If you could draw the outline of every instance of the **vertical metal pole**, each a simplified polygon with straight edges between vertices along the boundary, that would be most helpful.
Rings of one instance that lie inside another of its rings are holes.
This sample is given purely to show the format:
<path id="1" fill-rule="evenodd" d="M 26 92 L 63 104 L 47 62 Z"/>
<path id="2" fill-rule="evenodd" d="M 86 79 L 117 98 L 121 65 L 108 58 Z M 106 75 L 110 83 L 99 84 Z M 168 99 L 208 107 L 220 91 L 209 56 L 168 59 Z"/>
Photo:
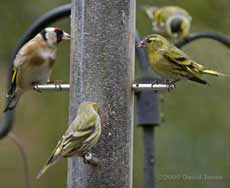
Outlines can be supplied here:
<path id="1" fill-rule="evenodd" d="M 144 159 L 144 188 L 155 188 L 155 168 L 154 170 L 155 164 L 155 151 L 154 147 L 155 139 L 154 130 L 156 126 L 160 124 L 160 108 L 159 93 L 155 92 L 147 91 L 143 91 L 136 93 L 136 97 L 137 119 L 138 120 L 137 124 L 143 128 L 143 137 Z M 152 76 L 152 72 L 149 65 L 147 55 L 145 50 L 141 48 L 137 48 L 136 53 L 140 67 L 140 74 L 143 79 L 142 83 L 146 81 L 149 82 L 149 80 Z M 140 43 L 140 37 L 137 32 L 136 37 L 136 43 Z"/>
<path id="2" fill-rule="evenodd" d="M 73 0 L 71 20 L 72 42 L 72 46 L 70 82 L 70 108 L 69 121 L 71 122 L 75 116 L 79 103 L 86 101 L 95 101 L 99 103 L 101 107 L 101 115 L 103 124 L 102 137 L 100 141 L 92 151 L 100 161 L 99 166 L 95 167 L 83 163 L 82 159 L 78 158 L 73 158 L 69 159 L 68 172 L 68 188 L 132 188 L 133 139 L 133 116 L 134 98 L 131 86 L 134 79 L 134 64 L 135 30 L 135 0 L 118 0 L 114 1 L 108 0 Z"/>
<path id="3" fill-rule="evenodd" d="M 144 126 L 143 129 L 143 134 L 144 160 L 144 188 L 155 188 L 155 168 L 155 155 L 154 144 L 155 140 L 154 131 L 155 126 Z"/>

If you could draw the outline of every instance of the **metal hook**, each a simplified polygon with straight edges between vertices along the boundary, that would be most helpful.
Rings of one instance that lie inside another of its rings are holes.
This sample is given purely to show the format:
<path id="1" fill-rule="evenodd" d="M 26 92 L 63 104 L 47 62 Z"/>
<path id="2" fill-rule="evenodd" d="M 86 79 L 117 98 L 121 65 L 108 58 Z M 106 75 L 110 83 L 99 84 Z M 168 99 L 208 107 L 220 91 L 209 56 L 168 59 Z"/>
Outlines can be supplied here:
<path id="1" fill-rule="evenodd" d="M 227 47 L 228 48 L 230 48 L 230 37 L 228 37 L 224 35 L 219 33 L 209 32 L 198 32 L 196 33 L 192 33 L 187 37 L 183 39 L 175 44 L 178 48 L 181 48 L 186 45 L 194 41 L 201 39 L 209 39 L 214 40 L 221 43 Z"/>

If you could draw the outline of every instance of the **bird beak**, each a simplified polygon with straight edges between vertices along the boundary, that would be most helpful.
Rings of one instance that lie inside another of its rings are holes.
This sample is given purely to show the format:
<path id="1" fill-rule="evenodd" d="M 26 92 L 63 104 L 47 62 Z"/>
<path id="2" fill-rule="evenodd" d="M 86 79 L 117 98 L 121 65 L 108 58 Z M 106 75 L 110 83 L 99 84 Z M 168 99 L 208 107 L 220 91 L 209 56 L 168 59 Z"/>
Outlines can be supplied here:
<path id="1" fill-rule="evenodd" d="M 69 34 L 65 32 L 64 31 L 63 38 L 61 39 L 66 40 L 70 40 L 71 38 L 70 34 Z"/>
<path id="2" fill-rule="evenodd" d="M 144 43 L 144 41 L 140 41 L 139 44 L 136 45 L 137 48 L 145 48 L 146 47 Z"/>

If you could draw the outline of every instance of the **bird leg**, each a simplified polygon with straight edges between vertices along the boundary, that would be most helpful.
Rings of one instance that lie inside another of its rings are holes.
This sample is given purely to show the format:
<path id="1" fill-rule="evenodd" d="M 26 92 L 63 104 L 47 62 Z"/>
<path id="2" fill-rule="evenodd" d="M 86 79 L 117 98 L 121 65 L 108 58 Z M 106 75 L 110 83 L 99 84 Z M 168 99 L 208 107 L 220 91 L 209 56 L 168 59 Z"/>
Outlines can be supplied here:
<path id="1" fill-rule="evenodd" d="M 176 83 L 177 82 L 181 80 L 179 79 L 174 79 L 176 80 L 172 80 L 170 83 L 171 85 L 175 85 Z"/>
<path id="2" fill-rule="evenodd" d="M 162 82 L 162 80 L 160 79 L 156 79 L 151 83 L 153 87 L 153 85 L 161 84 Z"/>
<path id="3" fill-rule="evenodd" d="M 176 81 L 177 82 L 181 79 L 170 80 L 166 79 L 168 80 L 165 80 L 165 84 L 169 85 L 168 90 L 169 93 L 173 88 L 175 88 L 176 85 Z M 172 86 L 173 86 L 175 87 L 171 87 Z"/>
<path id="4" fill-rule="evenodd" d="M 151 84 L 153 89 L 154 85 L 156 85 L 161 84 L 161 80 L 159 79 L 155 79 Z M 159 91 L 154 91 L 156 93 Z"/>
<path id="5" fill-rule="evenodd" d="M 95 157 L 92 153 L 88 152 L 83 156 L 84 163 L 94 165 L 92 166 L 97 166 L 99 163 L 99 159 Z"/>
<path id="6" fill-rule="evenodd" d="M 59 85 L 65 83 L 61 80 L 54 80 L 52 81 L 47 81 L 47 84 L 58 84 Z"/>

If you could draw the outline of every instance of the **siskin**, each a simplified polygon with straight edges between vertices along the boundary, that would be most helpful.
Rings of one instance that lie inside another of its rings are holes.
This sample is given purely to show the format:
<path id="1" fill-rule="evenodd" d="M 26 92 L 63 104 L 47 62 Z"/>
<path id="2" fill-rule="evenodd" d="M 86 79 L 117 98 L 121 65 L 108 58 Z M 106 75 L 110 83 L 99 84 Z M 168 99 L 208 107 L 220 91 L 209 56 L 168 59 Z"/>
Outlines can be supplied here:
<path id="1" fill-rule="evenodd" d="M 149 18 L 151 19 L 152 23 L 153 31 L 165 37 L 170 40 L 176 40 L 181 39 L 189 35 L 191 24 L 192 18 L 187 11 L 179 7 L 175 6 L 167 6 L 159 8 L 158 7 L 148 6 L 143 6 L 143 8 Z"/>
<path id="2" fill-rule="evenodd" d="M 216 76 L 226 76 L 225 74 L 212 70 L 207 69 L 203 66 L 197 63 L 188 56 L 182 51 L 176 47 L 163 37 L 157 34 L 153 34 L 148 36 L 137 45 L 137 47 L 147 48 L 149 59 L 150 64 L 152 69 L 154 70 L 171 83 L 174 83 L 182 79 L 186 79 L 197 82 L 203 84 L 207 84 L 207 82 L 201 78 L 203 74 L 206 74 Z"/>
<path id="3" fill-rule="evenodd" d="M 23 46 L 19 51 L 14 61 L 14 67 L 11 81 L 12 81 L 10 90 L 8 92 L 9 100 L 4 112 L 14 109 L 20 98 L 23 93 L 28 90 L 32 89 L 33 85 L 38 84 L 44 84 L 49 82 L 49 78 L 56 58 L 56 54 L 57 46 L 61 41 L 66 40 L 70 40 L 70 35 L 58 28 L 46 28 L 43 30 L 32 39 Z"/>
<path id="4" fill-rule="evenodd" d="M 99 107 L 97 103 L 91 102 L 84 102 L 80 104 L 77 114 L 75 118 L 65 133 L 62 137 L 53 151 L 50 157 L 45 165 L 39 173 L 37 177 L 38 180 L 45 172 L 48 168 L 63 158 L 71 157 L 73 156 L 84 157 L 89 151 L 98 141 L 101 135 L 101 120 L 99 114 Z"/>

